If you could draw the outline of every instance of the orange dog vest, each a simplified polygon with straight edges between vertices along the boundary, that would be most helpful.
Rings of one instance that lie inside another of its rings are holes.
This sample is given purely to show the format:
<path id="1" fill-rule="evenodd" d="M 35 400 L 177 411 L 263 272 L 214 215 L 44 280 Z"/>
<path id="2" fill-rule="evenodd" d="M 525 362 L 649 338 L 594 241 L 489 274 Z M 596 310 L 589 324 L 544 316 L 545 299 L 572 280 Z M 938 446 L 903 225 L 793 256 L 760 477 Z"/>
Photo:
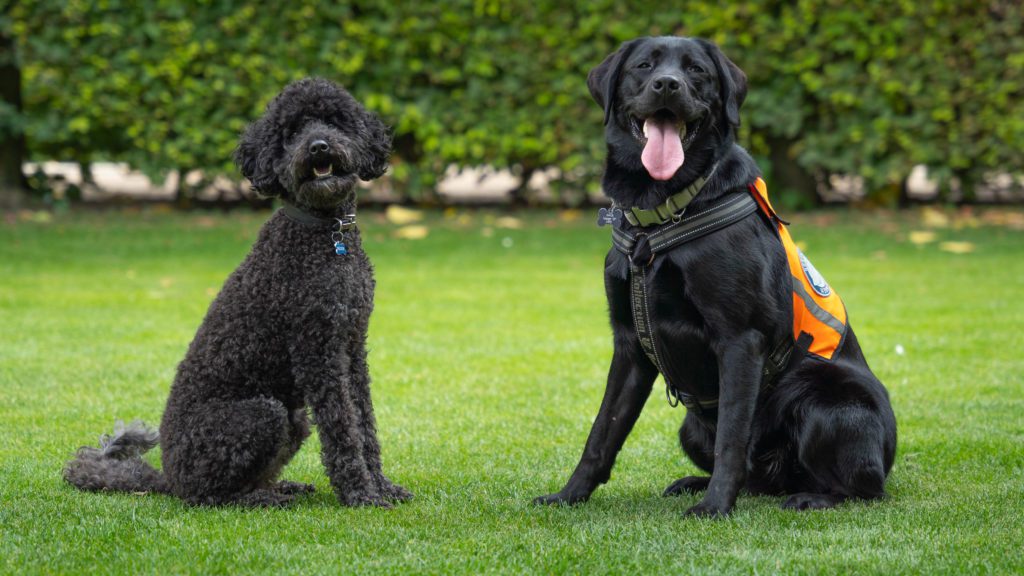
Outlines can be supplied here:
<path id="1" fill-rule="evenodd" d="M 792 279 L 793 325 L 793 337 L 798 349 L 806 348 L 807 352 L 830 361 L 843 343 L 848 328 L 847 313 L 842 300 L 794 243 L 785 225 L 777 215 L 769 201 L 765 182 L 760 177 L 748 188 L 761 210 L 775 225 L 786 254 Z"/>

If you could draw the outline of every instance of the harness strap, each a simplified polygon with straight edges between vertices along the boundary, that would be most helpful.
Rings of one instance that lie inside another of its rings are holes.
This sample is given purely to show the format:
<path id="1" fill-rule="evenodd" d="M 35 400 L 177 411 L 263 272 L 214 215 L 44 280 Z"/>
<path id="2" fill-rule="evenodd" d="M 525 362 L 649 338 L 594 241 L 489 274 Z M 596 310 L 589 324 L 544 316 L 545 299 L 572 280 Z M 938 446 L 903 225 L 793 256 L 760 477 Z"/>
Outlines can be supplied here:
<path id="1" fill-rule="evenodd" d="M 640 233 L 635 235 L 618 228 L 612 228 L 612 242 L 616 249 L 635 260 L 638 254 L 646 256 L 646 250 L 637 248 L 638 240 L 644 237 L 652 255 L 667 251 L 679 245 L 712 233 L 735 223 L 758 210 L 758 204 L 748 193 L 729 195 L 723 202 L 696 214 L 679 217 L 677 221 L 667 226 L 662 227 L 651 233 Z"/>
<path id="2" fill-rule="evenodd" d="M 707 399 L 700 399 L 694 395 L 682 391 L 671 384 L 666 370 L 657 349 L 652 330 L 646 274 L 649 265 L 631 263 L 630 267 L 631 305 L 636 333 L 644 353 L 666 380 L 666 397 L 670 406 L 674 407 L 681 404 L 690 409 L 700 412 L 716 408 L 719 398 Z M 645 237 L 639 241 L 644 242 Z"/>
<path id="3" fill-rule="evenodd" d="M 635 331 L 644 353 L 666 380 L 666 396 L 669 404 L 674 407 L 680 404 L 699 413 L 717 408 L 719 398 L 703 399 L 683 391 L 672 385 L 658 352 L 652 328 L 647 281 L 647 272 L 656 255 L 729 226 L 758 210 L 758 203 L 749 194 L 743 193 L 729 196 L 722 202 L 701 212 L 683 217 L 672 213 L 662 223 L 673 219 L 673 223 L 650 233 L 633 234 L 618 228 L 612 229 L 612 239 L 614 247 L 629 258 L 631 303 Z M 776 377 L 788 366 L 793 350 L 793 344 L 790 338 L 784 337 L 772 350 L 765 359 L 762 377 L 762 388 L 772 386 Z M 626 211 L 627 221 L 634 222 Z"/>

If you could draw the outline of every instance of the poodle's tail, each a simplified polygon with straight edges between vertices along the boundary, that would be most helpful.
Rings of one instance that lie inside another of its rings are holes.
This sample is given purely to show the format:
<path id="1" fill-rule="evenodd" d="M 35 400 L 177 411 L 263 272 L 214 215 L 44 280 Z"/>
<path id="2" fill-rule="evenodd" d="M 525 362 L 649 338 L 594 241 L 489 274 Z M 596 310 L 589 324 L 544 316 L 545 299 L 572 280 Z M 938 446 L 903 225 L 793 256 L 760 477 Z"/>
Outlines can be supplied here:
<path id="1" fill-rule="evenodd" d="M 149 428 L 139 420 L 126 425 L 121 421 L 116 421 L 113 435 L 104 434 L 99 438 L 100 447 L 83 446 L 77 452 L 74 459 L 67 463 L 63 473 L 66 481 L 80 489 L 89 491 L 154 492 L 168 493 L 169 489 L 164 476 L 141 458 L 143 454 L 157 445 L 159 440 L 158 432 Z"/>

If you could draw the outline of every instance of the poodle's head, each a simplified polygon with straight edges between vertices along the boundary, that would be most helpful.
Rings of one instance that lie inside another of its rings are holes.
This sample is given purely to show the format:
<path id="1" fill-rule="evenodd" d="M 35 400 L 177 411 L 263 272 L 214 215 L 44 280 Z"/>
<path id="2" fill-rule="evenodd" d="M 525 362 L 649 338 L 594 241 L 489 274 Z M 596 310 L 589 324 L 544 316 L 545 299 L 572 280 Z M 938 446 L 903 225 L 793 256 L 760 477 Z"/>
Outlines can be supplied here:
<path id="1" fill-rule="evenodd" d="M 386 171 L 391 147 L 391 135 L 387 127 L 340 86 L 325 79 L 308 78 L 290 84 L 268 104 L 264 115 L 246 128 L 235 152 L 235 160 L 242 173 L 262 195 L 280 197 L 300 207 L 317 211 L 327 211 L 354 200 L 356 179 L 371 180 L 379 177 Z"/>

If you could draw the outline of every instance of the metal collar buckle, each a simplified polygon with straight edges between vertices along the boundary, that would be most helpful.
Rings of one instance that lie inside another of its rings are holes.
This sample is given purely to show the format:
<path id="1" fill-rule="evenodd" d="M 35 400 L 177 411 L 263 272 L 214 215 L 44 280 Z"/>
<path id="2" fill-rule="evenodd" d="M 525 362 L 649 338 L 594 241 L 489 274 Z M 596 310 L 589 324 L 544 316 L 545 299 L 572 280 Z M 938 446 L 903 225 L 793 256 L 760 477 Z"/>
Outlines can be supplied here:
<path id="1" fill-rule="evenodd" d="M 341 218 L 337 218 L 333 219 L 339 224 L 338 232 L 342 232 L 350 229 L 355 226 L 356 222 L 356 216 L 353 212 L 352 214 L 346 214 Z"/>

